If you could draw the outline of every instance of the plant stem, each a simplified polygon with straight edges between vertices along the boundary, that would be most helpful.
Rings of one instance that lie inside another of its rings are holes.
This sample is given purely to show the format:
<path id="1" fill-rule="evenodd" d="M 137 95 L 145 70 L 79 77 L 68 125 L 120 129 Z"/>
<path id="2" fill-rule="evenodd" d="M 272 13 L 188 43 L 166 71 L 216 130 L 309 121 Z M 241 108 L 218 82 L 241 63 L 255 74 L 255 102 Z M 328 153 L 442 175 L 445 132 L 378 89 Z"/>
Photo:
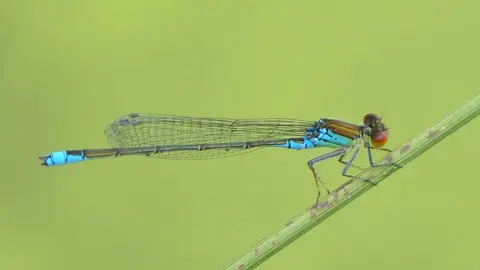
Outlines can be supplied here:
<path id="1" fill-rule="evenodd" d="M 268 236 L 226 267 L 223 269 L 234 269 L 241 270 L 252 269 L 259 265 L 323 221 L 374 186 L 370 183 L 356 179 L 352 179 L 337 189 L 321 201 L 308 208 L 277 231 Z M 392 162 L 403 166 L 411 161 L 470 121 L 476 118 L 480 113 L 480 94 L 471 100 L 433 125 L 428 128 L 423 132 L 409 140 L 383 158 L 381 162 L 385 161 Z M 376 183 L 379 183 L 399 169 L 393 165 L 365 169 L 355 176 L 368 179 Z"/>

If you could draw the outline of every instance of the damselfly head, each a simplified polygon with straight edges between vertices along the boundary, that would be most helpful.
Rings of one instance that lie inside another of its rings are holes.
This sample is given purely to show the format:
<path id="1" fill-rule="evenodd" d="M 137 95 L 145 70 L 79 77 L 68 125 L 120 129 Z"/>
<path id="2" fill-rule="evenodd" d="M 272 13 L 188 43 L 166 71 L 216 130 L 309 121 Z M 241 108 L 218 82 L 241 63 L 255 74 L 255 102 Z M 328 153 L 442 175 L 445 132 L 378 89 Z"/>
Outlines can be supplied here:
<path id="1" fill-rule="evenodd" d="M 374 127 L 380 124 L 382 124 L 381 121 L 382 119 L 383 118 L 378 115 L 373 113 L 368 113 L 370 114 L 365 115 L 363 119 L 364 125 L 367 127 Z"/>
<path id="2" fill-rule="evenodd" d="M 369 130 L 370 131 L 366 134 L 370 137 L 370 140 L 371 144 L 375 147 L 381 147 L 385 145 L 387 143 L 388 139 L 388 130 L 382 122 L 382 117 L 376 114 L 371 113 L 366 115 L 365 115 L 363 120 L 365 125 Z"/>

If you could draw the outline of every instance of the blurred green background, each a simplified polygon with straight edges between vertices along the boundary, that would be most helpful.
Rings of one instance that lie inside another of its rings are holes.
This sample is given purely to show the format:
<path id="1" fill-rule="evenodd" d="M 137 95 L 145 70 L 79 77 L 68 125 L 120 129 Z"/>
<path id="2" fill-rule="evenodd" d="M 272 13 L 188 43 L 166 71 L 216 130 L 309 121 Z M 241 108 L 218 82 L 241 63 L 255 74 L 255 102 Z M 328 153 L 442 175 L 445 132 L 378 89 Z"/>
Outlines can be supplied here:
<path id="1" fill-rule="evenodd" d="M 316 192 L 306 161 L 328 150 L 300 151 L 269 149 L 228 159 L 208 161 L 174 161 L 136 157 L 105 160 L 55 168 L 40 167 L 37 157 L 56 150 L 107 147 L 102 128 L 119 116 L 133 112 L 240 118 L 261 117 L 284 117 L 314 120 L 324 117 L 334 117 L 357 123 L 369 112 L 382 113 L 391 130 L 390 148 L 394 148 L 479 93 L 480 22 L 478 1 L 329 1 L 122 1 L 8 1 L 0 1 L 0 111 L 3 117 L 1 130 L 0 245 L 0 269 L 219 269 L 314 202 Z M 480 239 L 478 211 L 478 136 L 480 129 L 478 119 L 457 132 L 265 263 L 258 269 L 478 269 L 480 265 L 477 253 Z M 331 186 L 341 184 L 340 164 L 332 161 L 318 169 Z"/>

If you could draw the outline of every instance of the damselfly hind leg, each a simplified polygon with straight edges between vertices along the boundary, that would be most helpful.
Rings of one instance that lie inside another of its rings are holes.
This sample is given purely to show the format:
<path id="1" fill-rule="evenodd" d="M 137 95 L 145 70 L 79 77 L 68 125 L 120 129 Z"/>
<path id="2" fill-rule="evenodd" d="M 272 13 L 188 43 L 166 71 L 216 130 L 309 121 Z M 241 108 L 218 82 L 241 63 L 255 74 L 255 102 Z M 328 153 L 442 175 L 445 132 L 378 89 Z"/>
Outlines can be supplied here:
<path id="1" fill-rule="evenodd" d="M 326 160 L 339 156 L 343 156 L 347 153 L 350 148 L 342 148 L 325 154 L 310 160 L 307 163 L 309 167 L 313 174 L 316 186 L 317 186 L 317 197 L 316 202 L 317 204 L 321 194 L 320 189 L 319 182 L 326 190 L 329 195 L 330 191 L 320 178 L 315 169 L 315 164 L 320 162 Z"/>

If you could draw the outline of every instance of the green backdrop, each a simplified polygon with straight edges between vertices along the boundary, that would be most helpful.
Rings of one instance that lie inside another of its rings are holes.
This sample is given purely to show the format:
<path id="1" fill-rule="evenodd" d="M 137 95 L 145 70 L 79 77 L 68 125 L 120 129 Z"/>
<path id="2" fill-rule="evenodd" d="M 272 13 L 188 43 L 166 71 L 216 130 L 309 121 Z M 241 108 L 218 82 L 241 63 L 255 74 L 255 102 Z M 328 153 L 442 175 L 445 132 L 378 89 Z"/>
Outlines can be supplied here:
<path id="1" fill-rule="evenodd" d="M 334 117 L 357 123 L 369 112 L 381 113 L 391 130 L 390 147 L 394 148 L 479 92 L 480 22 L 478 1 L 303 1 L 103 1 L 7 1 L 0 2 L 0 111 L 3 119 L 1 127 L 0 248 L 0 269 L 219 269 L 314 202 L 317 193 L 305 161 L 328 150 L 296 151 L 268 149 L 228 159 L 207 161 L 174 161 L 136 157 L 102 160 L 55 168 L 41 167 L 37 157 L 57 150 L 108 147 L 102 129 L 118 116 L 134 112 L 245 118 L 256 117 L 283 117 L 317 120 L 321 117 Z M 477 253 L 480 239 L 478 205 L 479 124 L 477 120 L 460 130 L 262 265 L 259 269 L 477 269 L 480 265 Z M 342 184 L 341 165 L 332 161 L 318 167 L 330 186 Z"/>

